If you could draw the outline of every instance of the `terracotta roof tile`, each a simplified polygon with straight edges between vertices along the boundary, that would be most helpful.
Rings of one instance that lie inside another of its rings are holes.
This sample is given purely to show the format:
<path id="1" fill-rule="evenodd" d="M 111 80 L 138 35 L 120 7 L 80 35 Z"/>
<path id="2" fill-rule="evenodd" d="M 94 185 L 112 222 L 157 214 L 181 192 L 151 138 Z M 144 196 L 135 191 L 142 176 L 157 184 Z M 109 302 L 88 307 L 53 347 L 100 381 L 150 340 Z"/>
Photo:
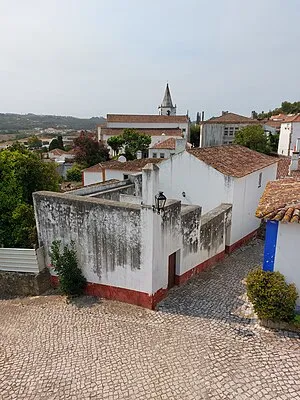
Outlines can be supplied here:
<path id="1" fill-rule="evenodd" d="M 285 123 L 296 122 L 300 122 L 300 114 L 296 114 L 294 115 L 290 115 L 286 116 L 285 120 L 282 122 Z"/>
<path id="2" fill-rule="evenodd" d="M 167 122 L 172 123 L 187 123 L 189 118 L 185 115 L 168 116 L 164 115 L 143 115 L 121 114 L 107 114 L 107 122 L 118 122 L 129 123 L 127 122 L 134 123 L 163 123 Z"/>
<path id="3" fill-rule="evenodd" d="M 256 212 L 256 216 L 261 219 L 288 222 L 300 222 L 300 181 L 293 178 L 286 178 L 280 180 L 272 181 L 268 183 L 258 205 Z"/>
<path id="4" fill-rule="evenodd" d="M 56 148 L 57 149 L 50 150 L 49 153 L 53 154 L 51 155 L 59 156 L 64 154 L 68 154 L 68 153 L 60 149 Z"/>
<path id="5" fill-rule="evenodd" d="M 131 161 L 122 162 L 115 160 L 100 163 L 85 169 L 83 171 L 91 172 L 95 172 L 102 171 L 102 169 L 108 169 L 119 170 L 139 172 L 141 171 L 143 167 L 149 163 L 154 163 L 156 164 L 162 161 L 163 161 L 163 159 L 153 158 L 142 158 L 144 159 L 129 160 Z"/>
<path id="6" fill-rule="evenodd" d="M 236 177 L 242 177 L 273 164 L 277 163 L 278 159 L 249 149 L 239 145 L 221 145 L 223 146 L 218 146 L 202 148 L 194 148 L 187 151 L 200 160 L 214 168 L 225 175 Z"/>
<path id="7" fill-rule="evenodd" d="M 164 149 L 175 150 L 176 146 L 176 139 L 174 138 L 168 138 L 168 139 L 161 142 L 159 142 L 155 144 L 150 148 L 154 149 Z"/>
<path id="8" fill-rule="evenodd" d="M 223 124 L 227 124 L 225 123 L 232 124 L 246 123 L 249 124 L 257 124 L 261 123 L 257 120 L 247 117 L 233 113 L 228 112 L 218 117 L 213 117 L 206 121 L 204 121 L 204 124 L 219 124 L 217 123 Z"/>
<path id="9" fill-rule="evenodd" d="M 146 128 L 139 128 L 134 130 L 137 132 L 142 133 L 152 136 L 175 136 L 182 137 L 182 132 L 180 128 L 167 129 L 159 128 L 152 129 Z M 123 133 L 125 128 L 101 128 L 101 134 L 108 135 L 114 135 L 112 136 L 124 134 Z"/>

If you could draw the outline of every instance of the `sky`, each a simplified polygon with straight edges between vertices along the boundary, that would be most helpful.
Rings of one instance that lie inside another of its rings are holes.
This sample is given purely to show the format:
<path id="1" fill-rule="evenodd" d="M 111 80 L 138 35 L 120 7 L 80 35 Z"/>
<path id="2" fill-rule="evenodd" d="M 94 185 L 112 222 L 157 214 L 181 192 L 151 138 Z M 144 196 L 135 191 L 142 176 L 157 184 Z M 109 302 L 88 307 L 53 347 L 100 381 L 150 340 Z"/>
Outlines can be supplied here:
<path id="1" fill-rule="evenodd" d="M 184 114 L 188 111 L 193 120 L 197 111 L 205 111 L 206 118 L 219 115 L 225 110 L 249 116 L 252 110 L 267 111 L 280 105 L 282 101 L 300 101 L 299 83 L 300 55 L 298 48 L 300 40 L 300 0 L 290 0 L 103 0 L 0 0 L 0 112 L 70 115 L 81 117 L 104 116 L 108 113 L 156 114 L 163 97 L 166 82 L 169 83 L 173 102 L 177 104 L 177 114 Z"/>

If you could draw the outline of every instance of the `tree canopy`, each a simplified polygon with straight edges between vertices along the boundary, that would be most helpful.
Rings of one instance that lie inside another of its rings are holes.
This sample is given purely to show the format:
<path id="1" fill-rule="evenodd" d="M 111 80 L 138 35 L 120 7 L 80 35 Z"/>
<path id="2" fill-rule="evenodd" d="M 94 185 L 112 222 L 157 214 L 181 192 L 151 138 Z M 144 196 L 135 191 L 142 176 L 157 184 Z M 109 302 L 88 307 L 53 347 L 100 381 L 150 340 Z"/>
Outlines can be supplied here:
<path id="1" fill-rule="evenodd" d="M 199 147 L 200 141 L 200 125 L 196 124 L 192 124 L 190 127 L 190 141 L 194 148 L 195 147 Z"/>
<path id="2" fill-rule="evenodd" d="M 259 152 L 268 154 L 270 151 L 268 139 L 263 129 L 260 125 L 249 125 L 242 128 L 236 133 L 234 143 L 247 147 L 251 149 Z"/>
<path id="3" fill-rule="evenodd" d="M 110 137 L 107 141 L 107 144 L 111 147 L 115 154 L 116 155 L 118 155 L 120 151 L 124 145 L 124 139 L 122 135 L 118 135 L 120 136 L 114 136 Z"/>
<path id="4" fill-rule="evenodd" d="M 58 138 L 54 138 L 51 142 L 49 146 L 49 151 L 56 149 L 59 149 L 64 150 L 64 147 L 62 137 L 60 134 L 59 136 L 56 137 Z"/>
<path id="5" fill-rule="evenodd" d="M 0 151 L 0 246 L 9 247 L 31 247 L 36 244 L 35 226 L 32 193 L 36 191 L 43 190 L 58 191 L 59 187 L 59 177 L 54 163 L 45 163 L 35 154 L 20 144 L 16 144 L 6 149 Z"/>
<path id="6" fill-rule="evenodd" d="M 147 151 L 151 142 L 151 136 L 137 131 L 134 129 L 124 129 L 123 134 L 118 136 L 111 137 L 108 141 L 108 145 L 113 149 L 116 154 L 118 154 L 121 148 L 124 148 L 125 155 L 128 160 L 132 160 L 137 158 L 137 152 L 140 151 L 143 153 Z"/>
<path id="7" fill-rule="evenodd" d="M 74 140 L 75 150 L 75 161 L 79 164 L 83 165 L 84 167 L 88 167 L 96 164 L 102 162 L 109 160 L 109 151 L 107 147 L 103 143 L 99 142 L 92 136 L 86 133 L 82 133 L 79 137 Z"/>
<path id="8" fill-rule="evenodd" d="M 37 149 L 42 147 L 42 142 L 36 135 L 32 135 L 34 136 L 29 137 L 27 143 L 28 143 L 28 147 L 31 149 Z"/>
<path id="9" fill-rule="evenodd" d="M 273 115 L 276 115 L 281 113 L 286 114 L 293 114 L 300 113 L 300 101 L 292 102 L 285 101 L 281 103 L 281 106 L 267 112 L 256 113 L 258 119 L 262 119 L 269 118 Z"/>

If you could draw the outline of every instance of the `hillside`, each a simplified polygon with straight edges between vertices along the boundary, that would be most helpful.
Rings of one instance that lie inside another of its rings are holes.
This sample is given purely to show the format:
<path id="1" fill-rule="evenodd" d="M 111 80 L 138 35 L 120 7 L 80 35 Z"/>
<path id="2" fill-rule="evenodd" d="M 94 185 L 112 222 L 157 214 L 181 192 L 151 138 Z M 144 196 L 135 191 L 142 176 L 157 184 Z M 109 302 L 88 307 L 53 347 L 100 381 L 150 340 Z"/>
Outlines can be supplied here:
<path id="1" fill-rule="evenodd" d="M 0 113 L 0 129 L 1 133 L 6 133 L 2 131 L 6 131 L 9 133 L 17 130 L 25 130 L 37 128 L 45 129 L 46 128 L 61 128 L 78 130 L 81 129 L 87 129 L 85 130 L 95 129 L 96 125 L 105 122 L 105 119 L 101 117 L 94 117 L 87 119 L 77 118 L 70 116 L 43 115 L 27 114 L 24 115 L 20 114 L 4 113 Z"/>

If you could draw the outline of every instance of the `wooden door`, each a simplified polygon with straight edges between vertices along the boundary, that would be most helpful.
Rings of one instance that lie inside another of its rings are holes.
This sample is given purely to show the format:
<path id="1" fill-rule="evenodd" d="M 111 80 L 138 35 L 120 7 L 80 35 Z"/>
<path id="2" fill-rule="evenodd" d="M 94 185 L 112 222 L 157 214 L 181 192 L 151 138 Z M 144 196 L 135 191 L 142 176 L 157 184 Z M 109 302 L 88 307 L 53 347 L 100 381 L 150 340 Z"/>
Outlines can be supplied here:
<path id="1" fill-rule="evenodd" d="M 169 289 L 175 285 L 175 281 L 176 263 L 176 253 L 174 253 L 169 256 L 168 265 L 168 289 Z"/>

